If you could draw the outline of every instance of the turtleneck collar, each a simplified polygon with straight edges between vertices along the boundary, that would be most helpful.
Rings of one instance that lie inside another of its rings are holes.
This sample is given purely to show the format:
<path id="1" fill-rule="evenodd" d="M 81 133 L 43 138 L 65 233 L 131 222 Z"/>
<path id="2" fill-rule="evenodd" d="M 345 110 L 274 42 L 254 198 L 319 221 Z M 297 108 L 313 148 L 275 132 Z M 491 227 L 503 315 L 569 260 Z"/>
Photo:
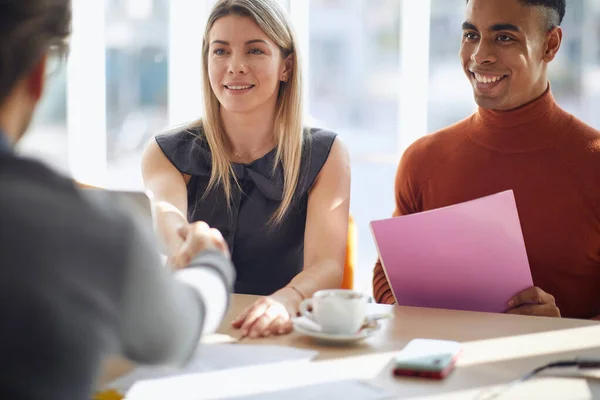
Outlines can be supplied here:
<path id="1" fill-rule="evenodd" d="M 503 151 L 514 152 L 523 152 L 540 150 L 552 146 L 556 139 L 555 135 L 561 119 L 562 111 L 555 101 L 549 86 L 545 93 L 535 100 L 520 107 L 509 111 L 499 111 L 479 108 L 474 117 L 475 125 L 471 139 L 481 145 Z"/>

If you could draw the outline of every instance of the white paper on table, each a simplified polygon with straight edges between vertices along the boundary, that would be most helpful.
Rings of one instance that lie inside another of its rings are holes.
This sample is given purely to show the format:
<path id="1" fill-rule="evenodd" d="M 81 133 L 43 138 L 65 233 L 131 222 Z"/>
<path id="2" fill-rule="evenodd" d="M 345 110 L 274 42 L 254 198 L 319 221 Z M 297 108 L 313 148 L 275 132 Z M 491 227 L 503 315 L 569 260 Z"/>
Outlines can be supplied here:
<path id="1" fill-rule="evenodd" d="M 136 382 L 182 375 L 216 371 L 234 368 L 291 361 L 310 360 L 316 356 L 319 352 L 299 349 L 290 347 L 263 345 L 249 345 L 234 343 L 227 344 L 203 344 L 199 346 L 189 363 L 182 368 L 170 367 L 138 367 L 128 374 L 108 384 L 106 389 L 113 389 L 122 394 L 126 394 Z"/>
<path id="2" fill-rule="evenodd" d="M 330 382 L 314 385 L 267 393 L 261 393 L 248 396 L 226 398 L 226 400 L 279 400 L 281 399 L 306 400 L 337 399 L 352 400 L 381 400 L 394 398 L 394 396 L 388 392 L 363 381 L 357 380 L 344 380 L 340 381 Z"/>

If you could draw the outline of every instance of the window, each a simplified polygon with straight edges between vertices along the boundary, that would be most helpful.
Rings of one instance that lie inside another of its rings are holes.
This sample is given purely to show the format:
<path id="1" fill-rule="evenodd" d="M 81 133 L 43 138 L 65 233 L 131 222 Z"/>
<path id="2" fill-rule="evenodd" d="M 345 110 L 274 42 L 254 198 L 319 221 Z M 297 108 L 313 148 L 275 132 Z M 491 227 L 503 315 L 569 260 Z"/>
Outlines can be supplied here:
<path id="1" fill-rule="evenodd" d="M 430 68 L 428 98 L 428 112 L 427 131 L 432 132 L 436 131 L 463 119 L 476 110 L 476 106 L 474 102 L 471 85 L 463 73 L 459 56 L 462 34 L 462 24 L 464 20 L 465 0 L 432 0 L 431 10 L 430 41 Z"/>
<path id="2" fill-rule="evenodd" d="M 600 60 L 598 56 L 600 35 L 599 23 L 600 19 L 600 4 L 594 1 L 572 0 L 568 2 L 567 13 L 562 25 L 564 32 L 562 47 L 550 69 L 550 79 L 554 96 L 561 106 L 590 125 L 600 129 L 600 117 L 597 112 L 600 106 L 600 85 L 598 84 L 600 76 Z"/>
<path id="3" fill-rule="evenodd" d="M 350 151 L 352 159 L 352 179 L 351 212 L 358 227 L 358 257 L 357 264 L 361 266 L 356 272 L 356 284 L 358 289 L 370 291 L 370 278 L 377 256 L 368 225 L 371 220 L 390 216 L 394 207 L 393 185 L 397 162 L 398 132 L 398 99 L 400 52 L 400 0 L 362 0 L 340 1 L 310 0 L 310 50 L 309 109 L 312 125 L 327 128 L 337 132 Z M 385 156 L 387 162 L 373 161 Z"/>
<path id="4" fill-rule="evenodd" d="M 141 188 L 143 184 L 140 170 L 142 149 L 148 140 L 167 127 L 168 75 L 169 3 L 163 0 L 130 0 L 122 2 L 111 2 L 107 8 L 106 21 L 106 131 L 108 178 L 109 187 Z"/>
<path id="5" fill-rule="evenodd" d="M 324 125 L 338 132 L 356 157 L 388 152 L 396 146 L 397 129 L 399 45 L 399 2 L 395 0 L 358 0 L 339 2 L 313 0 L 310 4 L 310 50 L 309 111 L 316 125 Z"/>

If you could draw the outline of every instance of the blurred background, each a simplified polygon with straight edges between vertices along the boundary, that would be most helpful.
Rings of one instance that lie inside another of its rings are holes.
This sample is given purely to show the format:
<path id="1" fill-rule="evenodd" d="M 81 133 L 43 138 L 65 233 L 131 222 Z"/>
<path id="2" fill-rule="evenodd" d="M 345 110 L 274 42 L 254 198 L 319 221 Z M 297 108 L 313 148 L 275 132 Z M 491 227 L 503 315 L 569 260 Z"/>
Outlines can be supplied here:
<path id="1" fill-rule="evenodd" d="M 358 289 L 368 291 L 376 253 L 368 225 L 371 220 L 390 217 L 394 207 L 393 186 L 397 163 L 405 147 L 417 138 L 467 117 L 475 108 L 469 84 L 463 75 L 458 58 L 465 0 L 279 0 L 291 16 L 299 38 L 306 74 L 307 113 L 311 124 L 335 130 L 350 149 L 352 160 L 352 187 L 351 210 L 358 227 L 358 266 L 356 284 Z M 115 188 L 141 189 L 140 156 L 144 144 L 157 133 L 169 127 L 201 117 L 200 64 L 202 35 L 206 18 L 213 0 L 75 0 L 73 47 L 68 67 L 59 69 L 50 79 L 45 99 L 28 135 L 20 145 L 20 153 L 43 159 L 57 169 L 85 182 Z M 569 0 L 563 28 L 565 33 L 562 49 L 551 67 L 552 90 L 560 105 L 587 123 L 600 129 L 600 87 L 600 0 Z"/>

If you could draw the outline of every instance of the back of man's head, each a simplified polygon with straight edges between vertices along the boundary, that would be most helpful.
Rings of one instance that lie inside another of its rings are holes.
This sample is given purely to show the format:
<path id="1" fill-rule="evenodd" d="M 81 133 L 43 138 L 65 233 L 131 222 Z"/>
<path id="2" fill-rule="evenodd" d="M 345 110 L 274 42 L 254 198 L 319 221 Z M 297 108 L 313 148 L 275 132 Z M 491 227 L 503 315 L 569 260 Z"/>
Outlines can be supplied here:
<path id="1" fill-rule="evenodd" d="M 8 97 L 14 85 L 35 67 L 50 48 L 55 47 L 60 52 L 66 52 L 65 39 L 69 36 L 71 28 L 71 0 L 0 0 L 0 105 Z"/>

